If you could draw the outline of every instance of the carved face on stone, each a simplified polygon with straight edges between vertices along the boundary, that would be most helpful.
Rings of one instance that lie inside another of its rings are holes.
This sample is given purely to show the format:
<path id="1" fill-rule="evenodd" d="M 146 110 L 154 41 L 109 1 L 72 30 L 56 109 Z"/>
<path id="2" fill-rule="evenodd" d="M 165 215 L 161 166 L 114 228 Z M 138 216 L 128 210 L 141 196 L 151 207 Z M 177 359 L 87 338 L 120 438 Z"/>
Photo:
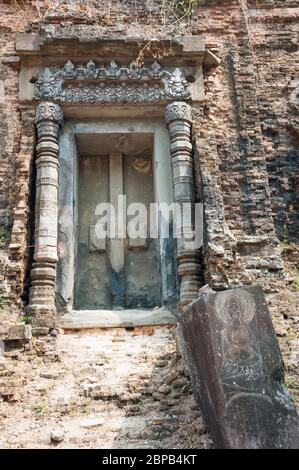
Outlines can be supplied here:
<path id="1" fill-rule="evenodd" d="M 165 89 L 166 95 L 171 97 L 174 98 L 185 98 L 189 96 L 189 92 L 187 88 L 188 86 L 188 82 L 186 81 L 182 72 L 180 69 L 176 68 L 172 74 L 169 80 L 165 81 L 164 80 L 165 85 Z"/>
<path id="2" fill-rule="evenodd" d="M 234 323 L 243 324 L 247 324 L 251 321 L 254 316 L 255 312 L 255 305 L 253 300 L 250 294 L 246 292 L 247 291 L 242 292 L 242 296 L 236 294 L 236 293 L 228 291 L 223 291 L 217 295 L 217 298 L 215 304 L 216 315 L 223 324 L 228 324 Z"/>
<path id="3" fill-rule="evenodd" d="M 233 321 L 240 321 L 242 316 L 241 307 L 239 303 L 236 299 L 231 299 L 227 307 L 227 311 L 230 317 Z"/>

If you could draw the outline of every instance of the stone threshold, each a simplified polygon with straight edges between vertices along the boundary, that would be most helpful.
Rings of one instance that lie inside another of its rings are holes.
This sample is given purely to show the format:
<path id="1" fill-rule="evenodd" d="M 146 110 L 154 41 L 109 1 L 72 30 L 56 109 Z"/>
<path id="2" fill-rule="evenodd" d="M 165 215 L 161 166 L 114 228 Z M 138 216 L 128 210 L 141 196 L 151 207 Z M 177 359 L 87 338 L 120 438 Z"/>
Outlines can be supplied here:
<path id="1" fill-rule="evenodd" d="M 73 311 L 62 316 L 59 321 L 58 326 L 64 329 L 72 329 L 102 328 L 125 327 L 152 326 L 169 325 L 174 325 L 178 321 L 175 315 L 165 308 L 162 307 L 157 309 L 138 309 L 116 310 L 85 310 Z"/>

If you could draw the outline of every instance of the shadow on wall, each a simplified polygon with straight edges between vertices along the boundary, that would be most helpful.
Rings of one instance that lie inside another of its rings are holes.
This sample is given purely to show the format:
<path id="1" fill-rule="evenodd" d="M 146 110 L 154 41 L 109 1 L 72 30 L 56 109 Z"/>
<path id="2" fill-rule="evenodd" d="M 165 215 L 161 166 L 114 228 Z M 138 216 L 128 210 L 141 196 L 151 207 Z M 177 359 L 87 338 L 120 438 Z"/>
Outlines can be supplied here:
<path id="1" fill-rule="evenodd" d="M 272 211 L 277 235 L 280 241 L 291 243 L 299 243 L 299 193 L 298 189 L 299 179 L 299 134 L 290 128 L 288 133 L 286 130 L 282 135 L 270 129 L 267 129 L 262 131 L 264 137 L 276 150 L 276 158 L 272 158 L 267 161 L 267 165 L 271 195 L 272 207 Z M 286 146 L 288 150 L 286 153 Z"/>

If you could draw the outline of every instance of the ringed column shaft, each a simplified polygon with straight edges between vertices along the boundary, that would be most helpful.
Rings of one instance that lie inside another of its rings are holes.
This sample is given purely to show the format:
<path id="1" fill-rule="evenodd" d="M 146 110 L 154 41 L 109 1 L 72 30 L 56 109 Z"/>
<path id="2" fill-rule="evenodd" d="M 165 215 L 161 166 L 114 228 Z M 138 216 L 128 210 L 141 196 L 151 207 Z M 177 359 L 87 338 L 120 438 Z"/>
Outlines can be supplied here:
<path id="1" fill-rule="evenodd" d="M 185 102 L 173 102 L 166 106 L 165 116 L 170 136 L 170 151 L 172 159 L 172 166 L 174 186 L 174 192 L 175 202 L 179 204 L 182 213 L 181 226 L 178 226 L 181 237 L 177 239 L 177 251 L 178 273 L 180 277 L 180 299 L 179 306 L 182 308 L 190 302 L 198 297 L 198 291 L 200 287 L 200 278 L 201 270 L 199 254 L 199 249 L 190 246 L 190 236 L 194 228 L 194 220 L 195 214 L 194 210 L 195 194 L 193 164 L 191 133 L 191 125 L 192 121 L 191 108 L 189 104 Z M 186 206 L 183 206 L 187 203 L 191 209 L 190 218 L 186 216 Z"/>
<path id="2" fill-rule="evenodd" d="M 56 313 L 55 300 L 55 288 L 57 253 L 58 196 L 59 140 L 59 133 L 63 118 L 62 108 L 57 104 L 52 102 L 42 102 L 37 106 L 35 121 L 37 131 L 36 162 L 36 185 L 35 222 L 34 243 L 34 261 L 31 272 L 31 283 L 29 307 L 31 313 L 35 318 L 34 323 L 39 325 L 50 326 L 54 325 L 54 317 Z"/>

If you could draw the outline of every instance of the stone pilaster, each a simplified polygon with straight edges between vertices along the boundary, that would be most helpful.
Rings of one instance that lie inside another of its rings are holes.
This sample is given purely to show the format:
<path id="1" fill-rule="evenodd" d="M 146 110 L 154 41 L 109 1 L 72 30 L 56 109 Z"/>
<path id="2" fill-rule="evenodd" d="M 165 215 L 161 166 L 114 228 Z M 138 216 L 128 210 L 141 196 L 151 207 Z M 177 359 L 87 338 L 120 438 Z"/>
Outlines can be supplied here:
<path id="1" fill-rule="evenodd" d="M 36 325 L 50 326 L 54 325 L 54 317 L 56 312 L 55 303 L 55 286 L 57 255 L 57 229 L 58 203 L 59 131 L 63 118 L 62 110 L 59 105 L 51 102 L 42 102 L 37 106 L 35 121 L 37 131 L 36 162 L 37 175 L 36 180 L 35 228 L 34 239 L 35 246 L 34 253 L 34 261 L 31 272 L 31 283 L 29 309 Z"/>
<path id="2" fill-rule="evenodd" d="M 179 204 L 182 211 L 184 203 L 191 204 L 192 210 L 191 224 L 182 220 L 182 226 L 180 227 L 181 237 L 177 239 L 177 250 L 178 272 L 180 279 L 180 301 L 179 306 L 183 307 L 193 300 L 197 298 L 200 285 L 200 277 L 201 269 L 198 249 L 190 248 L 190 240 L 189 236 L 190 232 L 194 227 L 194 209 L 195 195 L 193 165 L 191 133 L 191 125 L 192 121 L 190 104 L 184 102 L 174 102 L 167 105 L 165 115 L 170 137 L 170 149 L 172 160 L 175 202 Z"/>

